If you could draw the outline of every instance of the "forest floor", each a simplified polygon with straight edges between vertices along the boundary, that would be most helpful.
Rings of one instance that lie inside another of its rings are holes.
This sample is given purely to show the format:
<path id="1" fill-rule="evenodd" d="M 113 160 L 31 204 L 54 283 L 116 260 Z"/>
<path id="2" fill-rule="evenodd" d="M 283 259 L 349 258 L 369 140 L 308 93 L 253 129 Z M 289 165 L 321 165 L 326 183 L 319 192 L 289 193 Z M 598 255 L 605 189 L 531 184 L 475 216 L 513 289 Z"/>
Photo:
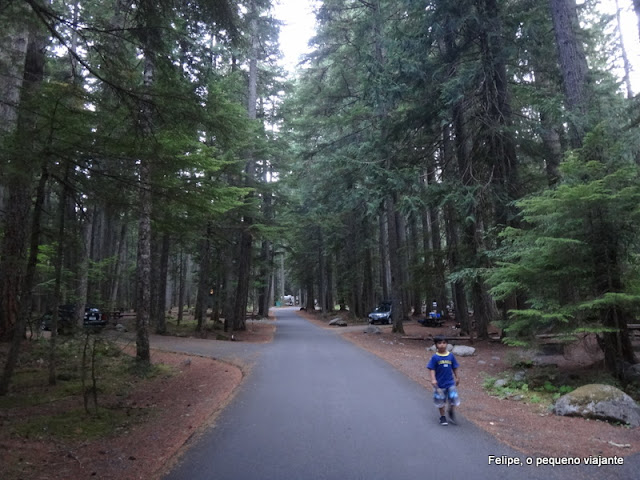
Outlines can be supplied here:
<path id="1" fill-rule="evenodd" d="M 45 430 L 35 434 L 16 434 L 16 425 L 28 418 L 53 416 L 82 407 L 82 396 L 70 396 L 54 402 L 0 408 L 0 468 L 3 480 L 59 480 L 73 478 L 89 478 L 129 480 L 161 478 L 189 439 L 214 423 L 218 414 L 230 401 L 251 365 L 245 364 L 236 365 L 208 358 L 152 351 L 152 363 L 165 365 L 173 373 L 132 381 L 125 395 L 100 401 L 129 415 L 131 419 L 108 437 L 91 438 L 84 435 L 80 423 L 71 439 L 49 436 Z M 484 388 L 488 378 L 498 378 L 513 370 L 514 351 L 499 343 L 475 341 L 476 356 L 460 358 L 461 424 L 469 420 L 504 443 L 530 456 L 627 456 L 640 452 L 640 428 L 633 429 L 608 423 L 553 415 L 543 394 L 518 400 L 513 396 L 490 396 Z M 435 424 L 437 417 L 431 399 L 429 380 L 425 366 L 430 354 L 424 349 L 430 345 L 429 337 L 437 333 L 456 334 L 448 324 L 439 329 L 423 327 L 414 321 L 405 323 L 405 335 L 393 334 L 390 326 L 381 326 L 381 334 L 363 334 L 364 324 L 345 327 L 328 327 L 330 317 L 300 312 L 313 323 L 328 329 L 387 361 L 400 371 L 425 387 L 425 415 L 433 415 Z M 594 354 L 589 347 L 582 346 L 560 356 L 545 356 L 545 362 L 573 381 L 597 378 L 601 371 L 594 367 Z M 271 342 L 278 322 L 272 320 L 248 322 L 248 331 L 236 334 L 236 341 L 252 343 Z M 0 350 L 0 360 L 4 359 L 4 352 Z"/>

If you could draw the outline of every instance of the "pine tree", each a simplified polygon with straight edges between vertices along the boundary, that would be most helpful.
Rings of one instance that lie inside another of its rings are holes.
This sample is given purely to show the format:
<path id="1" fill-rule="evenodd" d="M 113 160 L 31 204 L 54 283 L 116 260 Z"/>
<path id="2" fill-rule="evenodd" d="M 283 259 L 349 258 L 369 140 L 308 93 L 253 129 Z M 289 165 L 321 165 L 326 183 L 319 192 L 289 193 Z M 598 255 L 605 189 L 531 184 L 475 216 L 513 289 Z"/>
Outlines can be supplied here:
<path id="1" fill-rule="evenodd" d="M 638 165 L 629 160 L 626 144 L 630 139 L 616 131 L 615 125 L 603 123 L 586 135 L 582 148 L 574 152 L 561 166 L 564 181 L 557 187 L 520 200 L 517 205 L 522 209 L 523 228 L 509 228 L 504 233 L 505 243 L 497 253 L 503 259 L 491 276 L 492 292 L 498 299 L 523 290 L 528 300 L 528 309 L 511 311 L 511 318 L 504 324 L 508 343 L 528 342 L 536 333 L 551 332 L 563 334 L 570 338 L 581 333 L 595 333 L 603 350 L 607 367 L 619 377 L 624 378 L 625 365 L 635 361 L 626 326 L 640 308 L 640 296 L 636 290 L 637 267 L 630 253 L 636 249 L 637 226 L 635 205 L 640 194 Z"/>

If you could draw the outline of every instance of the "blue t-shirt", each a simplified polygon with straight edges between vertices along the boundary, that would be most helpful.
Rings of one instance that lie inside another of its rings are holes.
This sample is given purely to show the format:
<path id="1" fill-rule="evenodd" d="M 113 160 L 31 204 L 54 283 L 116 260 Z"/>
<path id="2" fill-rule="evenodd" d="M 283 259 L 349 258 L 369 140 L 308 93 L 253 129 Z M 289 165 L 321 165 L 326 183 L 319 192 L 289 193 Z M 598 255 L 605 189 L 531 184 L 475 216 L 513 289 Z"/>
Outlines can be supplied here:
<path id="1" fill-rule="evenodd" d="M 445 354 L 439 354 L 437 351 L 431 358 L 427 365 L 427 368 L 435 371 L 436 378 L 439 388 L 447 388 L 455 386 L 455 379 L 452 371 L 460 366 L 459 365 L 455 357 L 450 351 Z"/>

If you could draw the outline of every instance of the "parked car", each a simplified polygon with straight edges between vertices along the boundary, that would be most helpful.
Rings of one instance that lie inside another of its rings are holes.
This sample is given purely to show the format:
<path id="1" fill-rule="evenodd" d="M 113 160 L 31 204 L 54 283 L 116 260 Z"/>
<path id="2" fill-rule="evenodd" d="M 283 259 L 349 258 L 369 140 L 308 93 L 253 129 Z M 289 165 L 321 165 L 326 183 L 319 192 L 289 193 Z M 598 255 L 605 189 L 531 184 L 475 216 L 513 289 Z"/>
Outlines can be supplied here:
<path id="1" fill-rule="evenodd" d="M 392 324 L 392 303 L 389 301 L 383 301 L 378 305 L 374 311 L 368 314 L 369 322 L 370 324 L 374 324 L 378 322 L 382 324 L 384 323 L 388 324 Z"/>
<path id="2" fill-rule="evenodd" d="M 69 333 L 73 330 L 73 326 L 75 313 L 75 305 L 60 305 L 58 308 L 58 333 Z M 83 323 L 85 327 L 102 327 L 107 324 L 106 317 L 97 307 L 85 307 L 84 321 Z M 41 318 L 41 330 L 51 331 L 53 312 L 49 311 L 44 314 Z"/>

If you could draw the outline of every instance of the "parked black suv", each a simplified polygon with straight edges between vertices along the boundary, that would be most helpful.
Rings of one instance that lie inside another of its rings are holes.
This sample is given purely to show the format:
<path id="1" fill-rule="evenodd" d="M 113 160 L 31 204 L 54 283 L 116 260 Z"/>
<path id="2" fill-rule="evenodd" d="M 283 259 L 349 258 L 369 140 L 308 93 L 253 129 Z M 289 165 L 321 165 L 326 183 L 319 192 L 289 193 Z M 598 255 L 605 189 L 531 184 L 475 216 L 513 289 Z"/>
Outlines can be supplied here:
<path id="1" fill-rule="evenodd" d="M 392 303 L 389 301 L 382 301 L 375 310 L 368 315 L 369 321 L 370 324 L 374 324 L 377 322 L 389 324 L 393 323 L 392 322 Z"/>
<path id="2" fill-rule="evenodd" d="M 73 330 L 73 326 L 75 310 L 75 305 L 60 305 L 58 308 L 58 333 L 69 333 Z M 85 327 L 104 327 L 107 323 L 106 318 L 97 307 L 85 307 L 84 324 Z M 53 314 L 50 310 L 41 317 L 41 329 L 48 331 L 51 329 L 51 325 Z"/>

